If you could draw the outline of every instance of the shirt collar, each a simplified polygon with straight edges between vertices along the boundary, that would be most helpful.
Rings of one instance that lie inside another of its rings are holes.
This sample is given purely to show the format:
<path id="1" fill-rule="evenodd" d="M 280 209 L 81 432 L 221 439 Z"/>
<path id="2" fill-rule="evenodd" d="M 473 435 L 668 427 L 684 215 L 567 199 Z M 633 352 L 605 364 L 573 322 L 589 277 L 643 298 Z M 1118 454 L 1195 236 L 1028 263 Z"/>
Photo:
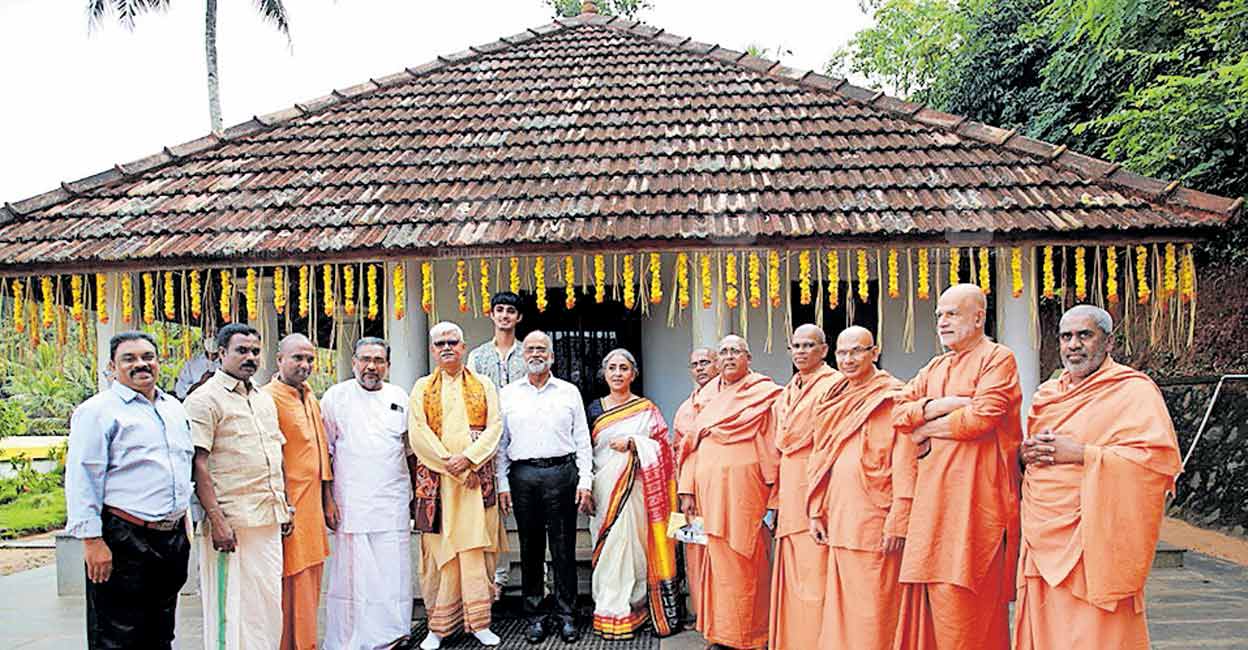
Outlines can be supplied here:
<path id="1" fill-rule="evenodd" d="M 135 399 L 143 396 L 141 394 L 118 381 L 114 380 L 109 388 L 120 397 L 123 401 L 127 403 L 131 402 Z M 155 401 L 159 401 L 164 398 L 166 394 L 157 386 L 155 393 Z"/>
<path id="2" fill-rule="evenodd" d="M 533 384 L 530 375 L 526 373 L 523 381 L 525 385 L 529 386 L 532 390 L 540 392 L 549 388 L 555 383 L 556 378 L 552 373 L 548 378 L 544 385 L 540 387 Z"/>
<path id="3" fill-rule="evenodd" d="M 230 375 L 222 369 L 217 369 L 214 374 L 214 378 L 226 391 L 246 395 L 250 394 L 246 389 L 246 384 L 241 380 Z M 256 389 L 253 382 L 250 387 L 253 393 Z"/>
<path id="4" fill-rule="evenodd" d="M 284 382 L 275 374 L 270 380 L 276 390 L 283 391 L 292 394 L 301 399 L 311 392 L 310 384 L 305 381 L 298 387 L 292 386 Z"/>

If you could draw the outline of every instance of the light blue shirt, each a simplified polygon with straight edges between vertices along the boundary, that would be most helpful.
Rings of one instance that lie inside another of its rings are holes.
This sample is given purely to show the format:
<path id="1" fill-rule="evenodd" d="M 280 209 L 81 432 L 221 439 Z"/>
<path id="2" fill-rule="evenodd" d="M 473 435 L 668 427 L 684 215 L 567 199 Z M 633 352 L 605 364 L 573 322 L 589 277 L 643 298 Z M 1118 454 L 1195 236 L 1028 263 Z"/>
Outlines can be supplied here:
<path id="1" fill-rule="evenodd" d="M 109 388 L 95 395 L 75 409 L 71 421 L 69 446 L 65 474 L 65 491 L 68 514 L 66 532 L 76 538 L 101 537 L 101 514 L 105 503 L 147 521 L 160 521 L 179 515 L 188 508 L 191 492 L 191 467 L 194 452 L 187 413 L 175 398 L 157 389 L 155 404 L 118 381 Z"/>

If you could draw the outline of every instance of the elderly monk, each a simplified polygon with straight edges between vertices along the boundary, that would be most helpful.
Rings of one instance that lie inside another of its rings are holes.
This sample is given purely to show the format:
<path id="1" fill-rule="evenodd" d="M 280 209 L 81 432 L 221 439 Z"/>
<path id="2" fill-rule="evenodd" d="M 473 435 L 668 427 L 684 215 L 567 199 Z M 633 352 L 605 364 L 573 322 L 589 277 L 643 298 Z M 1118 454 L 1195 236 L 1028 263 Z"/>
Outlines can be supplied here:
<path id="1" fill-rule="evenodd" d="M 673 448 L 677 458 L 678 468 L 683 465 L 686 455 L 684 451 L 686 443 L 691 443 L 696 437 L 694 427 L 695 408 L 694 403 L 697 391 L 719 375 L 719 367 L 715 350 L 708 347 L 698 347 L 690 353 L 689 366 L 690 374 L 694 384 L 690 397 L 681 404 L 676 413 L 673 422 L 675 437 Z M 695 619 L 695 629 L 700 629 L 700 625 L 696 621 L 696 614 L 700 600 L 700 585 L 705 549 L 699 544 L 682 544 L 685 561 L 686 578 Z"/>
<path id="2" fill-rule="evenodd" d="M 809 488 L 806 504 L 812 534 L 818 543 L 827 545 L 826 574 L 821 626 L 817 640 L 801 647 L 816 648 L 852 648 L 856 650 L 888 650 L 893 644 L 900 601 L 899 573 L 914 489 L 915 449 L 907 436 L 897 434 L 892 425 L 892 408 L 903 383 L 875 365 L 880 354 L 870 331 L 856 326 L 844 330 L 837 338 L 835 354 L 841 376 L 823 396 L 815 419 L 825 424 L 817 433 L 808 466 Z"/>
<path id="3" fill-rule="evenodd" d="M 822 613 L 827 551 L 811 534 L 807 512 L 808 466 L 815 438 L 825 427 L 825 421 L 816 415 L 823 402 L 823 396 L 841 375 L 825 363 L 828 347 L 823 329 L 811 324 L 804 324 L 795 329 L 789 344 L 792 363 L 797 371 L 773 404 L 773 422 L 776 444 L 781 454 L 777 487 L 776 545 L 771 590 L 769 630 L 769 647 L 774 648 L 818 648 L 819 623 Z"/>
<path id="4" fill-rule="evenodd" d="M 465 348 L 463 330 L 454 323 L 442 322 L 430 329 L 430 352 L 438 364 L 433 373 L 416 381 L 409 405 L 409 441 L 419 463 L 416 469 L 416 525 L 421 532 L 421 588 L 429 624 L 428 634 L 419 647 L 423 650 L 437 650 L 442 640 L 462 627 L 485 646 L 498 646 L 501 638 L 490 630 L 500 520 L 497 505 L 495 457 L 503 427 L 497 392 L 490 378 L 474 373 L 464 365 Z"/>
<path id="5" fill-rule="evenodd" d="M 1015 359 L 1011 350 L 988 339 L 984 333 L 986 298 L 976 285 L 961 284 L 948 288 L 938 299 L 936 314 L 939 341 L 951 351 L 932 359 L 904 389 L 894 408 L 894 426 L 918 445 L 916 486 L 901 568 L 902 603 L 895 647 L 899 649 L 984 650 L 1006 649 L 1009 645 L 1008 615 L 1018 546 L 1018 469 L 1016 452 L 1021 442 L 1021 393 Z"/>
<path id="6" fill-rule="evenodd" d="M 282 624 L 281 650 L 315 650 L 317 646 L 317 620 L 324 561 L 329 554 L 326 526 L 336 527 L 336 510 L 326 517 L 325 493 L 332 489 L 332 475 L 320 405 L 307 381 L 315 360 L 315 347 L 305 335 L 296 333 L 287 336 L 278 344 L 276 381 L 271 381 L 261 389 L 272 397 L 277 409 L 278 423 L 285 440 L 283 447 L 283 465 L 287 498 L 293 508 L 293 531 L 283 539 Z"/>
<path id="7" fill-rule="evenodd" d="M 750 352 L 746 340 L 732 334 L 719 342 L 718 353 L 721 369 L 719 377 L 700 389 L 695 399 L 694 441 L 681 473 L 679 491 L 682 509 L 689 516 L 702 516 L 708 540 L 702 578 L 702 596 L 697 615 L 707 642 L 733 648 L 761 648 L 767 645 L 770 567 L 768 556 L 770 537 L 763 528 L 774 516 L 771 493 L 778 474 L 779 455 L 771 430 L 771 407 L 782 388 L 765 376 L 750 370 Z"/>
<path id="8" fill-rule="evenodd" d="M 1067 311 L 1059 323 L 1059 343 L 1064 373 L 1039 387 L 1027 418 L 1030 437 L 1023 441 L 1020 457 L 1025 466 L 1022 494 L 1022 546 L 1014 631 L 1015 649 L 1082 648 L 1149 649 L 1143 592 L 1158 539 L 1166 495 L 1182 467 L 1173 426 L 1159 389 L 1148 376 L 1112 360 L 1112 320 L 1107 311 L 1083 304 Z"/>

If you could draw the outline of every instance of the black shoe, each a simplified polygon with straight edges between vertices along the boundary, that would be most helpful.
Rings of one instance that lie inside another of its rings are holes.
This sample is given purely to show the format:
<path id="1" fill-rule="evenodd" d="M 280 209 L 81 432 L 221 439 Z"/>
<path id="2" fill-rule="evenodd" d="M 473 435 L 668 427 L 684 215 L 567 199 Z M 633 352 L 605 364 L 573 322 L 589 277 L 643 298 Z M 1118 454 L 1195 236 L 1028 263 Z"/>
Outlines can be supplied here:
<path id="1" fill-rule="evenodd" d="M 545 639 L 547 635 L 547 631 L 543 619 L 533 619 L 529 624 L 525 633 L 525 638 L 528 643 L 536 645 L 542 643 Z"/>
<path id="2" fill-rule="evenodd" d="M 580 633 L 572 621 L 563 621 L 559 630 L 560 637 L 563 642 L 571 644 L 579 641 L 581 637 Z"/>

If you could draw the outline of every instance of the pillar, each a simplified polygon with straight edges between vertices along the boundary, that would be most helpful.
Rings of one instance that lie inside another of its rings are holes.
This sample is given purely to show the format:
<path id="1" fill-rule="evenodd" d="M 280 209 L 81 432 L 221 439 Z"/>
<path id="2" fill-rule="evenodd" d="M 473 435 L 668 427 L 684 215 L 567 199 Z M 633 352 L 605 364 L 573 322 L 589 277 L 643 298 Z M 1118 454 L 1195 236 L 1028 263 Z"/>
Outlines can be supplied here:
<path id="1" fill-rule="evenodd" d="M 278 317 L 274 303 L 274 284 L 271 276 L 259 279 L 258 296 L 258 307 L 259 313 L 255 319 L 248 319 L 247 324 L 260 332 L 263 353 L 260 366 L 255 375 L 254 382 L 258 385 L 262 385 L 268 382 L 275 374 L 277 370 L 277 353 L 279 340 L 278 323 Z"/>
<path id="2" fill-rule="evenodd" d="M 391 347 L 391 359 L 389 381 L 405 390 L 410 390 L 417 379 L 430 371 L 428 349 L 428 321 L 420 303 L 420 286 L 419 263 L 411 260 L 385 263 L 386 291 L 385 305 L 386 335 Z M 395 317 L 393 288 L 391 284 L 394 268 L 398 264 L 403 264 L 406 281 L 405 316 L 400 320 Z"/>
<path id="3" fill-rule="evenodd" d="M 97 385 L 100 390 L 107 389 L 111 382 L 111 376 L 108 371 L 108 365 L 110 361 L 110 351 L 109 342 L 112 336 L 120 332 L 132 328 L 132 326 L 121 322 L 122 312 L 120 294 L 120 278 L 122 274 L 114 272 L 106 274 L 106 312 L 108 316 L 108 323 L 101 323 L 97 312 L 91 311 L 89 317 L 94 318 L 97 340 Z M 88 274 L 86 280 L 94 285 L 95 279 L 93 274 Z"/>
<path id="4" fill-rule="evenodd" d="M 1022 250 L 1023 260 L 1023 289 L 1021 295 L 1015 299 L 1012 292 L 1012 272 L 1010 266 L 1011 250 L 1004 247 L 997 256 L 997 280 L 996 310 L 998 342 L 1009 347 L 1015 354 L 1023 398 L 1022 414 L 1025 422 L 1026 413 L 1040 381 L 1040 333 L 1038 322 L 1036 280 L 1033 270 L 1036 251 L 1035 246 L 1023 246 Z"/>
<path id="5" fill-rule="evenodd" d="M 341 305 L 338 309 L 340 319 L 335 328 L 335 346 L 337 350 L 337 381 L 342 382 L 353 377 L 352 361 L 354 352 L 354 345 L 360 337 L 360 329 L 358 317 L 347 317 L 343 314 Z"/>

